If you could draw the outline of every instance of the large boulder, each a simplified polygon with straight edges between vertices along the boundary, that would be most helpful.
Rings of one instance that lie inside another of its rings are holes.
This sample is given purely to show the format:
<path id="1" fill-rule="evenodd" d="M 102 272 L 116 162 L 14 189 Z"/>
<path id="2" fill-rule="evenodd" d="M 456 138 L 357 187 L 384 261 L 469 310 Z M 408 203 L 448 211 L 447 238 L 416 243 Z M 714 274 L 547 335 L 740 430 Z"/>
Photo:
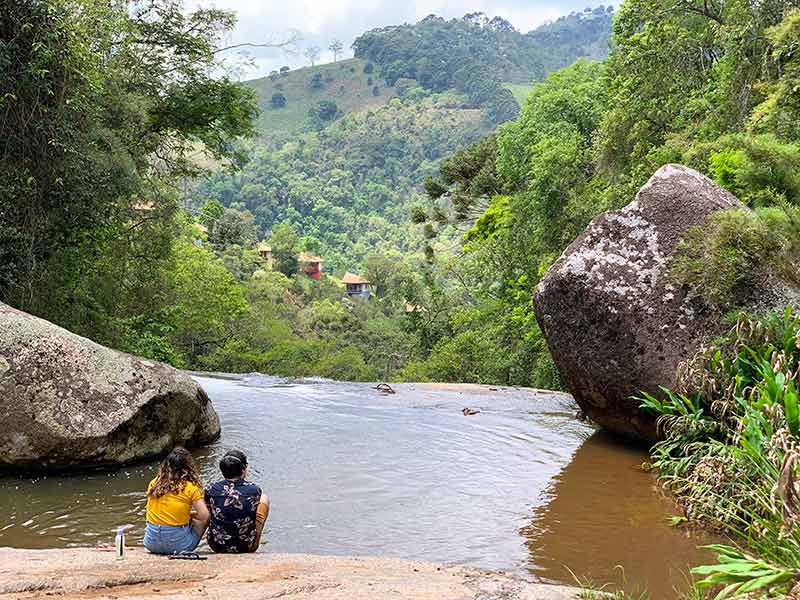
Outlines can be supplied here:
<path id="1" fill-rule="evenodd" d="M 159 455 L 179 444 L 191 446 L 208 443 L 219 437 L 220 427 L 218 417 L 206 394 L 192 379 L 169 366 L 112 350 L 45 321 L 0 303 L 0 470 L 46 471 L 119 465 Z"/>
<path id="2" fill-rule="evenodd" d="M 670 261 L 683 235 L 690 227 L 702 225 L 714 212 L 734 208 L 748 210 L 738 199 L 703 175 L 682 165 L 666 165 L 658 170 L 625 208 L 598 216 L 549 269 L 538 286 L 534 299 L 536 315 L 558 370 L 584 413 L 605 429 L 651 442 L 657 438 L 654 420 L 642 412 L 631 397 L 643 390 L 658 395 L 660 386 L 674 387 L 678 365 L 696 353 L 707 341 L 724 331 L 720 316 L 699 298 L 687 294 L 687 290 L 676 286 L 669 275 Z M 760 306 L 784 307 L 797 298 L 796 290 L 790 290 L 781 282 L 765 276 L 756 297 Z"/>

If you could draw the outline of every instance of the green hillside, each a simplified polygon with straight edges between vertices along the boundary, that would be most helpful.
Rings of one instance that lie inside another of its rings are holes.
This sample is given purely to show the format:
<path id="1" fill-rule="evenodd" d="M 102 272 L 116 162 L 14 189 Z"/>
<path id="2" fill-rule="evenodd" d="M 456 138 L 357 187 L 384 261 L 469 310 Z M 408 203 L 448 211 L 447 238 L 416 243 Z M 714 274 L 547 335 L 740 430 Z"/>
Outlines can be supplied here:
<path id="1" fill-rule="evenodd" d="M 425 248 L 424 233 L 408 221 L 412 209 L 419 204 L 424 177 L 437 173 L 439 160 L 478 139 L 517 114 L 536 81 L 549 71 L 582 56 L 604 55 L 608 47 L 612 9 L 600 7 L 568 15 L 528 33 L 519 33 L 506 20 L 477 13 L 449 20 L 431 16 L 411 25 L 391 26 L 366 32 L 354 42 L 356 58 L 272 75 L 246 83 L 257 92 L 261 113 L 257 122 L 258 138 L 243 144 L 244 153 L 251 158 L 239 174 L 220 172 L 198 184 L 192 201 L 196 210 L 209 199 L 242 213 L 258 227 L 258 237 L 268 237 L 278 224 L 289 224 L 315 251 L 323 254 L 330 272 L 357 268 L 371 252 L 414 254 Z"/>
<path id="2" fill-rule="evenodd" d="M 363 73 L 367 61 L 355 58 L 318 66 L 302 68 L 280 74 L 253 80 L 245 84 L 257 91 L 261 113 L 257 123 L 258 130 L 266 137 L 279 137 L 283 134 L 295 134 L 311 126 L 309 111 L 314 110 L 320 101 L 333 101 L 342 113 L 354 112 L 381 105 L 395 95 L 395 89 L 380 79 L 377 73 Z M 274 93 L 282 93 L 286 102 L 285 107 L 277 108 L 272 106 L 271 100 Z M 320 75 L 319 87 L 314 87 L 313 79 L 316 74 Z"/>
<path id="3" fill-rule="evenodd" d="M 524 106 L 525 101 L 534 87 L 531 85 L 508 83 L 504 83 L 503 87 L 509 90 L 513 94 L 514 98 L 520 107 Z"/>

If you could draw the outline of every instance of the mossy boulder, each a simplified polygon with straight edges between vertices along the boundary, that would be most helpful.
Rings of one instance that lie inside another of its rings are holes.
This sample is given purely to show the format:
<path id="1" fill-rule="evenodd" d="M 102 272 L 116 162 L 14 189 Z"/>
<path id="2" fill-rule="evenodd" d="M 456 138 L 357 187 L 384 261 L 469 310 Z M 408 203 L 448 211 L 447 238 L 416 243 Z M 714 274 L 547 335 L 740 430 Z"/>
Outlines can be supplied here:
<path id="1" fill-rule="evenodd" d="M 718 311 L 707 305 L 699 294 L 692 294 L 671 275 L 670 264 L 684 235 L 692 227 L 703 226 L 714 213 L 728 209 L 749 210 L 738 199 L 703 175 L 682 165 L 666 165 L 658 170 L 625 208 L 597 216 L 543 276 L 534 296 L 535 312 L 558 370 L 583 412 L 606 430 L 650 442 L 658 439 L 654 419 L 640 410 L 638 402 L 630 398 L 642 391 L 660 395 L 660 387 L 675 387 L 678 366 L 726 328 Z M 757 291 L 746 289 L 737 306 L 780 309 L 797 300 L 800 293 L 766 272 L 755 279 L 761 282 Z"/>
<path id="2" fill-rule="evenodd" d="M 220 435 L 219 419 L 205 392 L 190 377 L 167 365 L 112 350 L 50 323 L 0 303 L 0 470 L 49 471 L 116 466 L 160 455 L 177 444 L 193 446 L 209 443 Z"/>

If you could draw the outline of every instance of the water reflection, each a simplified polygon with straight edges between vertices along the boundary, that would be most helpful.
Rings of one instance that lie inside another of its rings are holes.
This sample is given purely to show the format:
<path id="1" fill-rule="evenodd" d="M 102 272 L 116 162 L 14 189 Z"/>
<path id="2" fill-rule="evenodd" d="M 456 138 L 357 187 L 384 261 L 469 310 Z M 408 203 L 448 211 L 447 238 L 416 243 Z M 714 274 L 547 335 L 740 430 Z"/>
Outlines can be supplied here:
<path id="1" fill-rule="evenodd" d="M 645 452 L 623 445 L 607 434 L 599 432 L 591 436 L 577 451 L 573 459 L 556 478 L 546 493 L 548 501 L 534 510 L 533 519 L 521 529 L 530 554 L 529 572 L 545 581 L 562 582 L 573 578 L 571 572 L 581 579 L 589 578 L 597 585 L 621 586 L 630 591 L 647 591 L 653 600 L 677 597 L 676 588 L 684 588 L 688 581 L 688 568 L 708 559 L 708 553 L 698 549 L 699 545 L 710 543 L 710 538 L 671 528 L 668 517 L 677 510 L 670 500 L 661 494 L 654 476 L 641 472 L 641 464 L 648 459 Z"/>

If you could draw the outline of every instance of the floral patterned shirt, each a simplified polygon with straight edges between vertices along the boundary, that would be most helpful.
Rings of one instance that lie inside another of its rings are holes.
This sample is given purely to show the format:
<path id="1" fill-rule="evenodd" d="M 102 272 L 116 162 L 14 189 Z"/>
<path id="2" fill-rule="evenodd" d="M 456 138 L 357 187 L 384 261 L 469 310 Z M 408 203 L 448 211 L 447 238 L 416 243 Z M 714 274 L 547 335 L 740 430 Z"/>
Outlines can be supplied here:
<path id="1" fill-rule="evenodd" d="M 259 486 L 241 479 L 236 480 L 224 480 L 214 483 L 205 490 L 205 499 L 211 514 L 207 539 L 209 545 L 214 552 L 233 553 L 248 552 L 255 543 L 256 529 L 256 511 L 262 492 Z"/>

